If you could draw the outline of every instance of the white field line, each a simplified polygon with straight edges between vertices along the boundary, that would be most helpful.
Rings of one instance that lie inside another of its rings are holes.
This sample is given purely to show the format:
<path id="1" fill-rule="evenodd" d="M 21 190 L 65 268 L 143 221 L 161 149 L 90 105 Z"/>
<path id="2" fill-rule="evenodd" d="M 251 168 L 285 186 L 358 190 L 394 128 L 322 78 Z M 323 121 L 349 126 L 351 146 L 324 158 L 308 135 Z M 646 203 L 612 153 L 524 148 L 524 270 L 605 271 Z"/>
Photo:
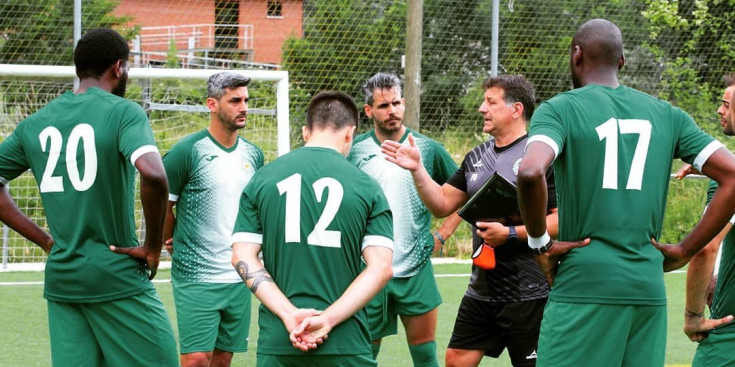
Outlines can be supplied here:
<path id="1" fill-rule="evenodd" d="M 18 271 L 42 271 L 44 264 L 8 264 L 8 268 L 14 268 L 1 271 L 0 273 Z M 447 264 L 471 264 L 471 260 L 466 259 L 444 258 L 432 258 L 432 262 L 434 265 Z M 30 281 L 28 282 L 0 282 L 0 286 L 18 286 L 39 285 L 43 285 L 44 281 Z M 436 278 L 468 277 L 472 274 L 466 273 L 461 274 L 435 274 Z M 170 261 L 160 263 L 159 269 L 170 269 L 171 265 Z M 154 279 L 152 283 L 167 283 L 171 282 L 171 279 Z M 686 270 L 675 270 L 666 274 L 679 274 L 686 273 Z"/>

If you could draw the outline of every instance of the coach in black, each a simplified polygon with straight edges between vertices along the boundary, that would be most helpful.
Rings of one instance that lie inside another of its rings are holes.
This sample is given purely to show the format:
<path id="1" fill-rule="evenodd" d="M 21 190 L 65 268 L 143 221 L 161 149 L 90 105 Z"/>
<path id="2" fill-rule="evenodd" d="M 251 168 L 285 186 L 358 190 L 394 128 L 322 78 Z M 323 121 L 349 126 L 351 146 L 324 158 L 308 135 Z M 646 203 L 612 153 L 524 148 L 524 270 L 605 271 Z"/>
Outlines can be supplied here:
<path id="1" fill-rule="evenodd" d="M 459 308 L 453 332 L 446 355 L 446 366 L 477 366 L 485 355 L 497 358 L 507 346 L 513 366 L 535 366 L 536 348 L 541 318 L 549 290 L 546 280 L 526 242 L 527 234 L 518 214 L 510 218 L 496 218 L 474 224 L 473 247 L 476 259 L 473 263 L 470 283 Z M 389 160 L 411 171 L 422 200 L 434 216 L 444 217 L 457 211 L 496 171 L 514 184 L 527 139 L 526 123 L 533 113 L 535 102 L 533 86 L 521 75 L 504 75 L 490 78 L 484 82 L 484 99 L 479 111 L 484 117 L 483 132 L 492 135 L 491 139 L 470 151 L 455 174 L 442 187 L 432 181 L 420 163 L 420 153 L 415 146 L 386 141 L 382 147 Z M 557 219 L 553 172 L 546 173 L 549 192 L 547 224 L 550 235 L 556 237 Z M 479 252 L 494 252 L 494 265 L 476 260 L 489 256 Z"/>

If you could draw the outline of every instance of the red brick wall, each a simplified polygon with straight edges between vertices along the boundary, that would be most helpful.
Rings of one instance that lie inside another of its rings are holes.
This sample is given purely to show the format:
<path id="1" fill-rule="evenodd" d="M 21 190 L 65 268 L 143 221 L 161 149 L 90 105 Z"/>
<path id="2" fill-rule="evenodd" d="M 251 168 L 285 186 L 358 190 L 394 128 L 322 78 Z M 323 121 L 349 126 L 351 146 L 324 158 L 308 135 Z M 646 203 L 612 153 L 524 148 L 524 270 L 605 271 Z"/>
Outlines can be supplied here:
<path id="1" fill-rule="evenodd" d="M 283 43 L 288 36 L 295 35 L 300 38 L 302 35 L 302 0 L 284 0 L 282 3 L 282 18 L 267 18 L 267 1 L 259 0 L 241 0 L 240 15 L 240 19 L 245 21 L 248 24 L 254 24 L 254 61 L 258 62 L 277 63 L 281 63 L 281 47 Z"/>
<path id="2" fill-rule="evenodd" d="M 253 25 L 253 61 L 265 63 L 281 63 L 281 46 L 285 39 L 291 35 L 302 36 L 302 0 L 282 0 L 282 18 L 267 18 L 267 0 L 240 0 L 240 24 L 248 24 Z M 121 0 L 115 14 L 134 16 L 133 24 L 141 26 L 160 26 L 194 24 L 214 24 L 214 0 Z M 177 40 L 177 48 L 182 49 L 187 48 L 186 40 Z"/>

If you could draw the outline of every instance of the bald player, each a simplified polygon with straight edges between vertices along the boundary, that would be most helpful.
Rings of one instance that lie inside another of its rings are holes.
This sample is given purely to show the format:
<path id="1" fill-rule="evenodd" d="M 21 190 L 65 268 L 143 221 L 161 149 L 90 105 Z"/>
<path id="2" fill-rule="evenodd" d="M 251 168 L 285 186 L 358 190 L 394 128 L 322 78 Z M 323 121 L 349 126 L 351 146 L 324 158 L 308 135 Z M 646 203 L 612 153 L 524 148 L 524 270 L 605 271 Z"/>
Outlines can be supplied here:
<path id="1" fill-rule="evenodd" d="M 532 118 L 528 145 L 518 173 L 519 202 L 529 238 L 528 242 L 552 287 L 543 318 L 539 340 L 537 366 L 664 366 L 666 339 L 666 295 L 662 273 L 682 267 L 725 225 L 735 209 L 735 157 L 718 142 L 700 130 L 689 115 L 668 103 L 622 85 L 618 82 L 618 71 L 625 64 L 621 32 L 615 24 L 603 19 L 594 19 L 583 24 L 574 35 L 570 49 L 570 69 L 575 89 L 558 95 L 542 104 Z M 719 183 L 710 208 L 690 234 L 679 245 L 660 245 L 655 241 L 660 237 L 672 158 L 680 158 Z M 554 163 L 559 213 L 559 242 L 551 241 L 546 231 L 546 169 Z M 730 316 L 699 325 L 702 331 L 731 320 Z"/>

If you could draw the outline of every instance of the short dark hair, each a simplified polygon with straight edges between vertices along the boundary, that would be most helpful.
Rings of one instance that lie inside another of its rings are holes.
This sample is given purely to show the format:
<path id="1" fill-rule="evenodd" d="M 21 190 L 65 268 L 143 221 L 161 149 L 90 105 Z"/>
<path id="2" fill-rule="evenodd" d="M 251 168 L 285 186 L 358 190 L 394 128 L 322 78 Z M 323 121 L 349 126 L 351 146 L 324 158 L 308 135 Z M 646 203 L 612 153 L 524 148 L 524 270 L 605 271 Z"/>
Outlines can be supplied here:
<path id="1" fill-rule="evenodd" d="M 396 94 L 401 95 L 401 83 L 399 78 L 395 74 L 382 72 L 374 75 L 367 80 L 365 82 L 362 87 L 365 95 L 365 104 L 372 106 L 374 101 L 373 92 L 376 89 L 382 90 L 383 89 L 394 89 Z"/>
<path id="2" fill-rule="evenodd" d="M 726 88 L 735 85 L 735 73 L 729 73 L 724 76 L 723 79 Z"/>
<path id="3" fill-rule="evenodd" d="M 505 102 L 509 105 L 513 103 L 520 102 L 524 108 L 523 116 L 526 121 L 530 121 L 535 108 L 535 93 L 533 85 L 527 79 L 521 75 L 502 75 L 494 77 L 490 77 L 483 82 L 483 86 L 486 90 L 493 87 L 503 89 Z"/>
<path id="4" fill-rule="evenodd" d="M 338 91 L 326 91 L 319 93 L 311 99 L 307 112 L 307 127 L 309 130 L 318 129 L 322 130 L 328 128 L 335 130 L 339 130 L 348 126 L 357 126 L 359 119 L 359 111 L 354 101 L 348 94 Z"/>
<path id="5" fill-rule="evenodd" d="M 97 28 L 91 30 L 84 34 L 78 42 L 74 52 L 74 63 L 76 67 L 76 73 L 79 78 L 98 78 L 112 65 L 119 60 L 126 62 L 128 61 L 130 50 L 126 40 L 117 32 L 108 28 Z"/>
<path id="6" fill-rule="evenodd" d="M 233 89 L 248 86 L 251 80 L 250 78 L 233 72 L 222 72 L 211 75 L 208 79 L 207 86 L 207 93 L 208 97 L 217 99 L 218 100 L 226 93 L 226 89 Z"/>

